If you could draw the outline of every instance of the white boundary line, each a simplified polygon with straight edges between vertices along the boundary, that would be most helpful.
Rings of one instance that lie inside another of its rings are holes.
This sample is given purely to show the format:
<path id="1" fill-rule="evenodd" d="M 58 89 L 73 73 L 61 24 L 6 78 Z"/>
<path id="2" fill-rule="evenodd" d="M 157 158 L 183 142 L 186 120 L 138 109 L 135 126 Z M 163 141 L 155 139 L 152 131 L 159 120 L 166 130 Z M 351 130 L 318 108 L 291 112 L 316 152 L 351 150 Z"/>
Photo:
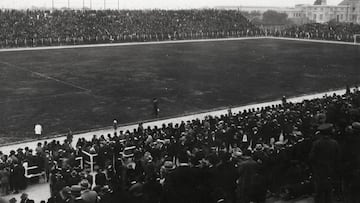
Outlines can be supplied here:
<path id="1" fill-rule="evenodd" d="M 269 39 L 288 40 L 295 41 L 314 42 L 318 43 L 337 44 L 347 45 L 360 46 L 360 43 L 346 42 L 342 41 L 322 40 L 313 39 L 295 38 L 280 37 L 266 36 L 259 36 L 255 37 L 249 37 L 227 38 L 205 39 L 181 40 L 170 40 L 160 41 L 138 42 L 110 43 L 96 44 L 74 45 L 53 46 L 37 47 L 12 48 L 0 49 L 0 53 L 3 52 L 18 52 L 25 51 L 48 50 L 66 49 L 85 48 L 108 47 L 127 46 L 146 45 L 169 44 L 193 43 L 202 42 L 208 42 L 231 41 L 235 41 L 255 39 Z"/>
<path id="2" fill-rule="evenodd" d="M 48 80 L 53 81 L 60 83 L 64 85 L 70 86 L 77 89 L 81 90 L 85 92 L 91 92 L 91 90 L 80 86 L 72 83 L 68 82 L 52 77 L 45 74 L 34 71 L 32 71 L 26 68 L 16 65 L 13 64 L 8 62 L 2 61 L 0 61 L 0 64 L 2 64 L 6 66 L 16 68 L 16 69 L 24 71 L 30 73 L 39 77 L 40 78 Z"/>
<path id="3" fill-rule="evenodd" d="M 348 42 L 340 41 L 324 40 L 311 39 L 299 38 L 277 37 L 269 36 L 266 38 L 271 39 L 286 40 L 295 41 L 312 42 L 318 43 L 333 44 L 350 45 L 356 46 L 360 46 L 360 43 Z"/>
<path id="4" fill-rule="evenodd" d="M 84 48 L 106 47 L 126 46 L 143 45 L 165 44 L 169 44 L 190 43 L 203 42 L 224 41 L 236 41 L 240 40 L 259 39 L 265 39 L 269 37 L 264 36 L 260 36 L 258 37 L 249 37 L 231 38 L 227 38 L 205 39 L 183 40 L 174 40 L 158 41 L 140 42 L 136 42 L 114 43 L 96 44 L 74 45 L 55 46 L 39 47 L 34 47 L 16 48 L 12 48 L 0 49 L 0 52 L 13 52 L 24 51 L 45 50 L 65 49 Z"/>

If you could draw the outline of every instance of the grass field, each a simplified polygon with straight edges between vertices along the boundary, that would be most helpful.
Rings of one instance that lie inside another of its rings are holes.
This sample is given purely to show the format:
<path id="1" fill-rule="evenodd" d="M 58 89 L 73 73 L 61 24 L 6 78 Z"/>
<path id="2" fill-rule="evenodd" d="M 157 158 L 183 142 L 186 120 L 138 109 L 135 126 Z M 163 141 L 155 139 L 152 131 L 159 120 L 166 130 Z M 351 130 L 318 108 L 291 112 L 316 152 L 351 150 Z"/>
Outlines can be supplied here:
<path id="1" fill-rule="evenodd" d="M 111 125 L 114 118 L 123 123 L 153 118 L 152 111 L 152 97 L 159 97 L 160 117 L 170 116 L 225 106 L 244 104 L 279 98 L 283 95 L 292 96 L 342 87 L 348 84 L 358 84 L 360 80 L 360 46 L 354 46 L 268 39 L 250 40 L 146 45 L 68 49 L 7 52 L 0 53 L 0 144 L 24 139 L 24 137 L 33 137 L 33 125 L 38 122 L 42 124 L 46 135 L 66 132 L 69 127 L 74 131 L 89 129 Z"/>

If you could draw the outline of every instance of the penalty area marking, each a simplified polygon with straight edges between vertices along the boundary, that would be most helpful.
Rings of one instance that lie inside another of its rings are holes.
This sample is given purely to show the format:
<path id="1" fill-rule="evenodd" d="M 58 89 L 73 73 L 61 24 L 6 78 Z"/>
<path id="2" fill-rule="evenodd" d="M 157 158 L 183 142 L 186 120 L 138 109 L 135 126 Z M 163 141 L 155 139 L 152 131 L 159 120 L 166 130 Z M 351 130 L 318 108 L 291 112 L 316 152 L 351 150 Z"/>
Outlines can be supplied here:
<path id="1" fill-rule="evenodd" d="M 42 78 L 64 84 L 68 86 L 75 87 L 73 88 L 79 89 L 88 93 L 92 91 L 91 90 L 80 86 L 75 84 L 58 79 L 38 72 L 32 71 L 26 68 L 16 65 L 12 64 L 8 62 L 0 61 L 0 64 L 2 64 L 6 66 L 16 68 L 16 69 L 31 73 L 41 78 Z"/>
<path id="2" fill-rule="evenodd" d="M 42 96 L 34 98 L 24 99 L 13 99 L 7 100 L 0 102 L 0 104 L 3 104 L 15 102 L 33 102 L 42 101 L 47 99 L 56 98 L 62 97 L 70 95 L 75 95 L 84 94 L 87 92 L 81 91 L 77 92 L 71 92 L 59 94 L 50 95 L 46 96 Z"/>

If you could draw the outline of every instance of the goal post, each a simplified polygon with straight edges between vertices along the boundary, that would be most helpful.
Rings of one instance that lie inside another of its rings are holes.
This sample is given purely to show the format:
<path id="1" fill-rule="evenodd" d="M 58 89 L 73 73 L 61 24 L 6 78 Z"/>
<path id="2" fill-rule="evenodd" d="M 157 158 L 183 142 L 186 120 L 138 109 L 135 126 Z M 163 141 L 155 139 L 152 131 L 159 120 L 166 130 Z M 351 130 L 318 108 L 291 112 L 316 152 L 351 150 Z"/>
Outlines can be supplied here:
<path id="1" fill-rule="evenodd" d="M 353 37 L 354 35 L 353 39 L 354 37 L 354 44 L 360 43 L 360 34 L 354 34 Z"/>

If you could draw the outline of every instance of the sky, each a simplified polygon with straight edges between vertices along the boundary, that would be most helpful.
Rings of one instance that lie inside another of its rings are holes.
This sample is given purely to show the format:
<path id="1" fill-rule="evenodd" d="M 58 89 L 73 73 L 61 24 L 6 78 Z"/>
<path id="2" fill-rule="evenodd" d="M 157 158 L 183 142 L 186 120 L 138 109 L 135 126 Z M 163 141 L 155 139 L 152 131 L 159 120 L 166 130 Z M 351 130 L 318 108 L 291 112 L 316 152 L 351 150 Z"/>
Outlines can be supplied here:
<path id="1" fill-rule="evenodd" d="M 0 8 L 21 8 L 19 9 L 29 8 L 33 6 L 40 7 L 45 7 L 52 8 L 52 2 L 54 2 L 54 7 L 59 8 L 68 6 L 68 1 L 70 1 L 70 7 L 75 8 L 82 8 L 84 2 L 85 7 L 90 7 L 90 4 L 92 4 L 92 8 L 97 9 L 104 9 L 104 1 L 105 1 L 105 8 L 110 9 L 110 8 L 117 9 L 119 5 L 120 9 L 153 9 L 157 8 L 168 9 L 193 8 L 211 8 L 217 6 L 271 6 L 288 7 L 292 7 L 297 4 L 312 4 L 315 0 L 0 0 Z M 338 4 L 342 0 L 327 0 L 329 5 L 333 5 Z"/>

